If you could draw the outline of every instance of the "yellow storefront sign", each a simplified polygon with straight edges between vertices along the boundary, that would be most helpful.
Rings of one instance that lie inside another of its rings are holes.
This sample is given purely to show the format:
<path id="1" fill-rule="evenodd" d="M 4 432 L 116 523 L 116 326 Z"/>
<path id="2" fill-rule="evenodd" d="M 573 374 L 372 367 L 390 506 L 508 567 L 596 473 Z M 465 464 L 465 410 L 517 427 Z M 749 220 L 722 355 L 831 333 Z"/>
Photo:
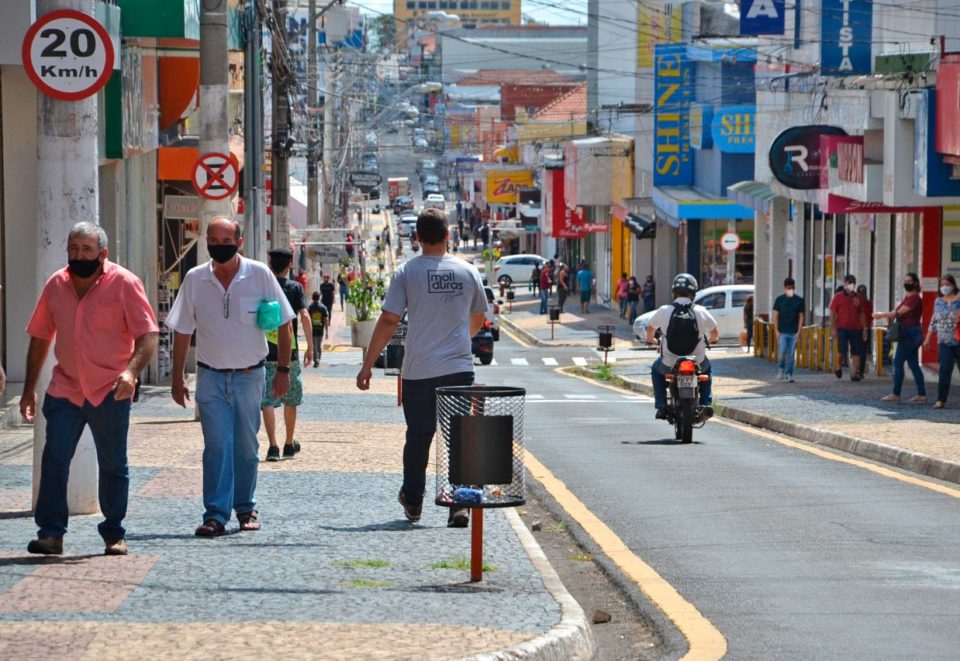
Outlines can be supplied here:
<path id="1" fill-rule="evenodd" d="M 533 185 L 533 173 L 529 170 L 489 170 L 486 175 L 487 187 L 486 199 L 488 204 L 515 204 L 517 200 L 517 187 L 529 187 Z"/>
<path id="2" fill-rule="evenodd" d="M 659 43 L 663 44 L 681 42 L 681 25 L 682 11 L 679 3 L 653 1 L 655 2 L 639 2 L 637 14 L 637 67 L 642 68 L 652 68 L 654 64 L 654 46 Z"/>

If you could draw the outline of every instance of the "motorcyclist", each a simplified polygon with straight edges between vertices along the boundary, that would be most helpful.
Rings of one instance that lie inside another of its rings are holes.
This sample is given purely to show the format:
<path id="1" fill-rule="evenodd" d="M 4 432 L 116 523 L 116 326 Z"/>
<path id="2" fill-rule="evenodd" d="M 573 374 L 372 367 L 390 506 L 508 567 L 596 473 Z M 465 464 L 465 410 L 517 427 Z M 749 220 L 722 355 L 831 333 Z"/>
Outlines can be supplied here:
<path id="1" fill-rule="evenodd" d="M 665 376 L 670 373 L 678 357 L 669 350 L 668 345 L 672 343 L 667 335 L 671 320 L 678 306 L 692 304 L 692 311 L 695 316 L 699 333 L 699 339 L 693 352 L 702 373 L 711 376 L 711 366 L 706 354 L 706 345 L 705 334 L 709 333 L 709 343 L 717 342 L 719 332 L 717 322 L 704 306 L 693 304 L 693 298 L 698 289 L 698 282 L 691 274 L 681 273 L 673 279 L 672 288 L 674 303 L 660 307 L 654 314 L 647 326 L 646 344 L 656 344 L 655 333 L 659 328 L 663 336 L 660 355 L 654 362 L 651 369 L 657 419 L 667 419 L 667 389 Z M 712 416 L 712 377 L 701 385 L 700 391 L 701 421 Z"/>

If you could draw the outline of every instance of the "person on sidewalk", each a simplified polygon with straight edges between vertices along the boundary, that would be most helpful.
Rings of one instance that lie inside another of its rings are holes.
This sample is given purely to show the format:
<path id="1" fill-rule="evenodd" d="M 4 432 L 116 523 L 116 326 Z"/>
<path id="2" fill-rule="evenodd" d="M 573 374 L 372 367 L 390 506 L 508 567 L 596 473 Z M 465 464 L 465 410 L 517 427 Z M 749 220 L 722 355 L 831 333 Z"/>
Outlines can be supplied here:
<path id="1" fill-rule="evenodd" d="M 917 395 L 907 401 L 912 404 L 927 403 L 924 375 L 919 363 L 919 350 L 923 341 L 922 318 L 922 301 L 919 276 L 915 273 L 907 273 L 903 282 L 903 287 L 906 293 L 900 303 L 890 312 L 876 312 L 871 316 L 875 319 L 899 320 L 900 330 L 900 337 L 896 342 L 896 348 L 893 361 L 894 365 L 893 392 L 880 399 L 885 402 L 900 402 L 903 383 L 905 374 L 904 369 L 905 362 L 909 365 L 917 387 Z"/>
<path id="2" fill-rule="evenodd" d="M 692 302 L 699 285 L 691 274 L 682 273 L 675 276 L 672 285 L 673 303 L 663 306 L 656 311 L 647 326 L 646 344 L 651 345 L 656 343 L 655 334 L 657 330 L 661 330 L 660 354 L 651 367 L 651 378 L 654 394 L 657 419 L 667 419 L 667 396 L 666 375 L 670 373 L 678 357 L 677 348 L 670 349 L 675 344 L 674 335 L 670 328 L 674 316 L 677 312 L 686 311 L 688 306 L 696 319 L 698 340 L 691 354 L 694 355 L 702 373 L 709 377 L 701 386 L 699 403 L 705 420 L 712 416 L 712 370 L 710 362 L 706 355 L 706 337 L 712 345 L 717 342 L 719 334 L 718 323 L 707 309 Z M 685 349 L 678 349 L 686 354 Z"/>
<path id="3" fill-rule="evenodd" d="M 313 341 L 312 347 L 313 351 L 312 357 L 313 361 L 313 367 L 318 367 L 320 358 L 322 357 L 322 344 L 324 339 L 329 337 L 329 313 L 325 306 L 320 302 L 320 293 L 315 291 L 312 295 L 312 301 L 308 307 L 308 313 L 310 317 Z"/>
<path id="4" fill-rule="evenodd" d="M 805 303 L 803 298 L 796 295 L 794 278 L 787 277 L 783 282 L 784 292 L 775 299 L 773 306 L 773 316 L 772 320 L 778 342 L 778 380 L 793 383 L 796 347 L 799 330 L 803 327 L 805 314 Z"/>
<path id="5" fill-rule="evenodd" d="M 349 289 L 347 279 L 342 269 L 337 276 L 337 284 L 341 309 L 342 312 L 345 307 L 345 303 L 349 293 Z M 402 249 L 402 241 L 398 240 L 398 249 Z M 328 309 L 328 313 L 333 311 Z"/>
<path id="6" fill-rule="evenodd" d="M 960 292 L 953 274 L 943 274 L 939 281 L 939 296 L 935 303 L 934 311 L 923 346 L 929 351 L 932 347 L 935 335 L 937 342 L 939 363 L 937 400 L 934 405 L 934 409 L 941 409 L 945 407 L 950 388 L 954 365 L 960 371 L 960 341 L 957 337 L 958 315 L 960 315 Z"/>
<path id="7" fill-rule="evenodd" d="M 629 280 L 626 272 L 622 272 L 621 277 L 616 284 L 616 296 L 619 306 L 619 319 L 626 319 L 627 309 L 627 291 L 629 283 Z"/>
<path id="8" fill-rule="evenodd" d="M 626 293 L 628 312 L 628 322 L 631 326 L 638 315 L 638 310 L 641 294 L 641 286 L 635 276 L 631 276 L 628 282 Z"/>
<path id="9" fill-rule="evenodd" d="M 305 332 L 306 350 L 303 357 L 304 365 L 309 365 L 314 354 L 314 333 L 306 333 L 307 328 L 312 329 L 312 322 L 308 313 L 305 292 L 300 284 L 288 278 L 293 258 L 292 252 L 286 248 L 276 248 L 268 251 L 269 265 L 295 315 L 292 321 L 292 345 L 289 362 L 290 372 L 290 387 L 282 397 L 274 397 L 271 386 L 277 372 L 278 360 L 278 332 L 274 330 L 266 331 L 268 350 L 265 366 L 265 381 L 261 409 L 269 446 L 266 457 L 267 462 L 280 461 L 280 450 L 276 437 L 276 422 L 275 409 L 282 406 L 285 426 L 285 442 L 282 453 L 284 458 L 292 458 L 302 450 L 300 444 L 295 438 L 297 407 L 302 404 L 303 392 L 298 340 L 298 318 Z"/>
<path id="10" fill-rule="evenodd" d="M 842 368 L 849 358 L 852 381 L 860 381 L 860 358 L 862 351 L 862 345 L 866 338 L 868 324 L 865 314 L 865 306 L 862 299 L 856 292 L 856 277 L 848 273 L 844 278 L 843 290 L 835 294 L 829 306 L 832 333 L 840 354 L 840 363 L 835 372 L 837 379 L 842 378 L 843 372 Z"/>
<path id="11" fill-rule="evenodd" d="M 531 273 L 530 282 L 530 286 L 532 293 L 535 297 L 539 295 L 539 285 L 541 273 L 542 271 L 541 266 L 538 261 L 533 267 Z"/>
<path id="12" fill-rule="evenodd" d="M 648 275 L 642 287 L 641 294 L 643 302 L 644 313 L 654 310 L 655 305 L 655 284 L 652 275 Z"/>
<path id="13" fill-rule="evenodd" d="M 585 314 L 589 314 L 589 304 L 592 292 L 593 282 L 593 276 L 592 272 L 589 268 L 587 262 L 583 261 L 579 270 L 576 276 L 580 297 L 580 301 L 581 313 Z"/>
<path id="14" fill-rule="evenodd" d="M 277 331 L 278 362 L 272 388 L 275 397 L 283 397 L 290 387 L 291 321 L 295 316 L 274 274 L 261 262 L 242 257 L 237 253 L 244 243 L 239 222 L 219 215 L 209 222 L 206 234 L 207 249 L 211 259 L 191 269 L 186 275 L 165 323 L 174 333 L 174 344 L 171 394 L 174 401 L 184 408 L 190 397 L 186 384 L 185 367 L 191 336 L 196 330 L 197 381 L 196 396 L 203 437 L 203 523 L 194 531 L 197 537 L 213 537 L 223 535 L 232 510 L 236 512 L 241 531 L 260 530 L 255 496 L 258 464 L 258 433 L 261 419 L 260 408 L 265 384 L 264 365 L 268 350 L 266 337 L 258 322 L 258 311 L 265 304 L 279 304 L 280 325 Z"/>
<path id="15" fill-rule="evenodd" d="M 554 263 L 550 261 L 542 267 L 539 277 L 539 285 L 540 305 L 539 314 L 547 314 L 548 303 L 551 289 L 553 282 L 553 273 Z"/>
<path id="16" fill-rule="evenodd" d="M 418 216 L 416 232 L 422 243 L 424 253 L 399 266 L 393 276 L 356 381 L 359 390 L 369 390 L 373 364 L 389 341 L 403 316 L 407 314 L 408 322 L 403 365 L 403 411 L 407 426 L 403 457 L 403 482 L 398 498 L 408 521 L 417 522 L 421 516 L 430 446 L 436 429 L 436 391 L 437 387 L 473 385 L 474 375 L 471 339 L 482 327 L 488 305 L 480 275 L 475 267 L 446 253 L 447 226 L 446 215 L 438 209 L 424 209 Z M 465 527 L 468 523 L 468 509 L 450 509 L 448 527 Z"/>
<path id="17" fill-rule="evenodd" d="M 560 263 L 557 273 L 556 279 L 558 298 L 558 304 L 561 314 L 564 310 L 565 302 L 569 294 L 570 285 L 569 276 L 569 269 L 566 264 Z"/>
<path id="18" fill-rule="evenodd" d="M 873 303 L 868 297 L 868 291 L 866 286 L 861 284 L 857 288 L 857 293 L 863 302 L 864 308 L 864 314 L 866 321 L 864 328 L 866 332 L 861 348 L 860 357 L 860 366 L 858 375 L 861 379 L 865 378 L 865 373 L 867 362 L 872 350 L 872 344 L 871 321 L 873 318 L 874 307 Z"/>
<path id="19" fill-rule="evenodd" d="M 337 287 L 331 281 L 331 277 L 329 273 L 325 273 L 322 277 L 322 282 L 319 287 L 319 289 L 321 296 L 321 301 L 327 309 L 331 324 L 332 322 L 332 313 L 337 291 Z"/>
<path id="20" fill-rule="evenodd" d="M 129 271 L 109 261 L 108 239 L 104 230 L 91 222 L 77 222 L 70 230 L 67 243 L 68 266 L 55 272 L 46 282 L 26 329 L 30 337 L 20 413 L 28 423 L 36 420 L 37 382 L 53 341 L 56 362 L 41 408 L 47 422 L 35 515 L 39 537 L 28 544 L 29 553 L 61 555 L 68 522 L 67 488 L 70 464 L 84 428 L 89 425 L 95 443 L 99 470 L 99 504 L 105 518 L 97 528 L 105 543 L 105 555 L 127 555 L 123 520 L 126 516 L 129 491 L 127 441 L 131 404 L 138 377 L 157 347 L 159 327 L 141 281 Z"/>
<path id="21" fill-rule="evenodd" d="M 746 331 L 746 343 L 744 349 L 744 353 L 749 353 L 751 347 L 753 343 L 754 325 L 754 297 L 751 293 L 745 300 L 743 315 L 744 330 Z"/>

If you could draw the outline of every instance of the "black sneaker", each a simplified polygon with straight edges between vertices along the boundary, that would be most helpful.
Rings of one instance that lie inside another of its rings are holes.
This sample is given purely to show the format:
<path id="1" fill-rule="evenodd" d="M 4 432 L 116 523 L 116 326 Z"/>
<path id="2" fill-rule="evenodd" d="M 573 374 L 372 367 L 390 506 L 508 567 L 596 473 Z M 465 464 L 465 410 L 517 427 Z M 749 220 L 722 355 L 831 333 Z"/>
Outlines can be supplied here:
<path id="1" fill-rule="evenodd" d="M 835 373 L 836 378 L 841 379 L 842 377 L 842 367 L 841 369 L 837 369 L 834 373 Z"/>
<path id="2" fill-rule="evenodd" d="M 413 505 L 408 503 L 402 489 L 398 496 L 398 501 L 403 507 L 405 516 L 410 522 L 415 523 L 419 521 L 421 517 L 422 508 L 422 504 Z"/>
<path id="3" fill-rule="evenodd" d="M 656 419 L 663 420 L 667 419 L 667 410 L 664 406 L 664 408 L 658 408 L 656 411 Z"/>
<path id="4" fill-rule="evenodd" d="M 283 458 L 292 458 L 301 451 L 301 447 L 298 441 L 294 440 L 293 445 L 284 445 L 283 452 Z"/>
<path id="5" fill-rule="evenodd" d="M 855 375 L 851 376 L 851 381 L 856 382 L 857 382 L 861 380 L 861 377 L 858 375 Z"/>
<path id="6" fill-rule="evenodd" d="M 279 447 L 275 446 L 272 446 L 268 449 L 266 457 L 266 461 L 271 462 L 275 462 L 280 460 L 280 454 Z"/>
<path id="7" fill-rule="evenodd" d="M 468 509 L 462 508 L 451 509 L 448 517 L 447 528 L 464 528 L 468 526 L 469 522 L 469 513 Z"/>

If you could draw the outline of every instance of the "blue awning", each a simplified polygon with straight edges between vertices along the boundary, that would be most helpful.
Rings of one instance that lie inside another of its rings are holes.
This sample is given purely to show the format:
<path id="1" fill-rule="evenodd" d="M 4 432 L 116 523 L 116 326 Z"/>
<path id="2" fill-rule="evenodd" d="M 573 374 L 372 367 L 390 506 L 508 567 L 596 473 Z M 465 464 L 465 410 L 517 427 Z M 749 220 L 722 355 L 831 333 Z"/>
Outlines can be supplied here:
<path id="1" fill-rule="evenodd" d="M 666 215 L 679 220 L 718 219 L 754 219 L 754 210 L 736 203 L 732 200 L 725 198 L 718 198 L 705 195 L 690 187 L 684 186 L 663 186 L 655 187 L 652 196 L 655 207 Z"/>

